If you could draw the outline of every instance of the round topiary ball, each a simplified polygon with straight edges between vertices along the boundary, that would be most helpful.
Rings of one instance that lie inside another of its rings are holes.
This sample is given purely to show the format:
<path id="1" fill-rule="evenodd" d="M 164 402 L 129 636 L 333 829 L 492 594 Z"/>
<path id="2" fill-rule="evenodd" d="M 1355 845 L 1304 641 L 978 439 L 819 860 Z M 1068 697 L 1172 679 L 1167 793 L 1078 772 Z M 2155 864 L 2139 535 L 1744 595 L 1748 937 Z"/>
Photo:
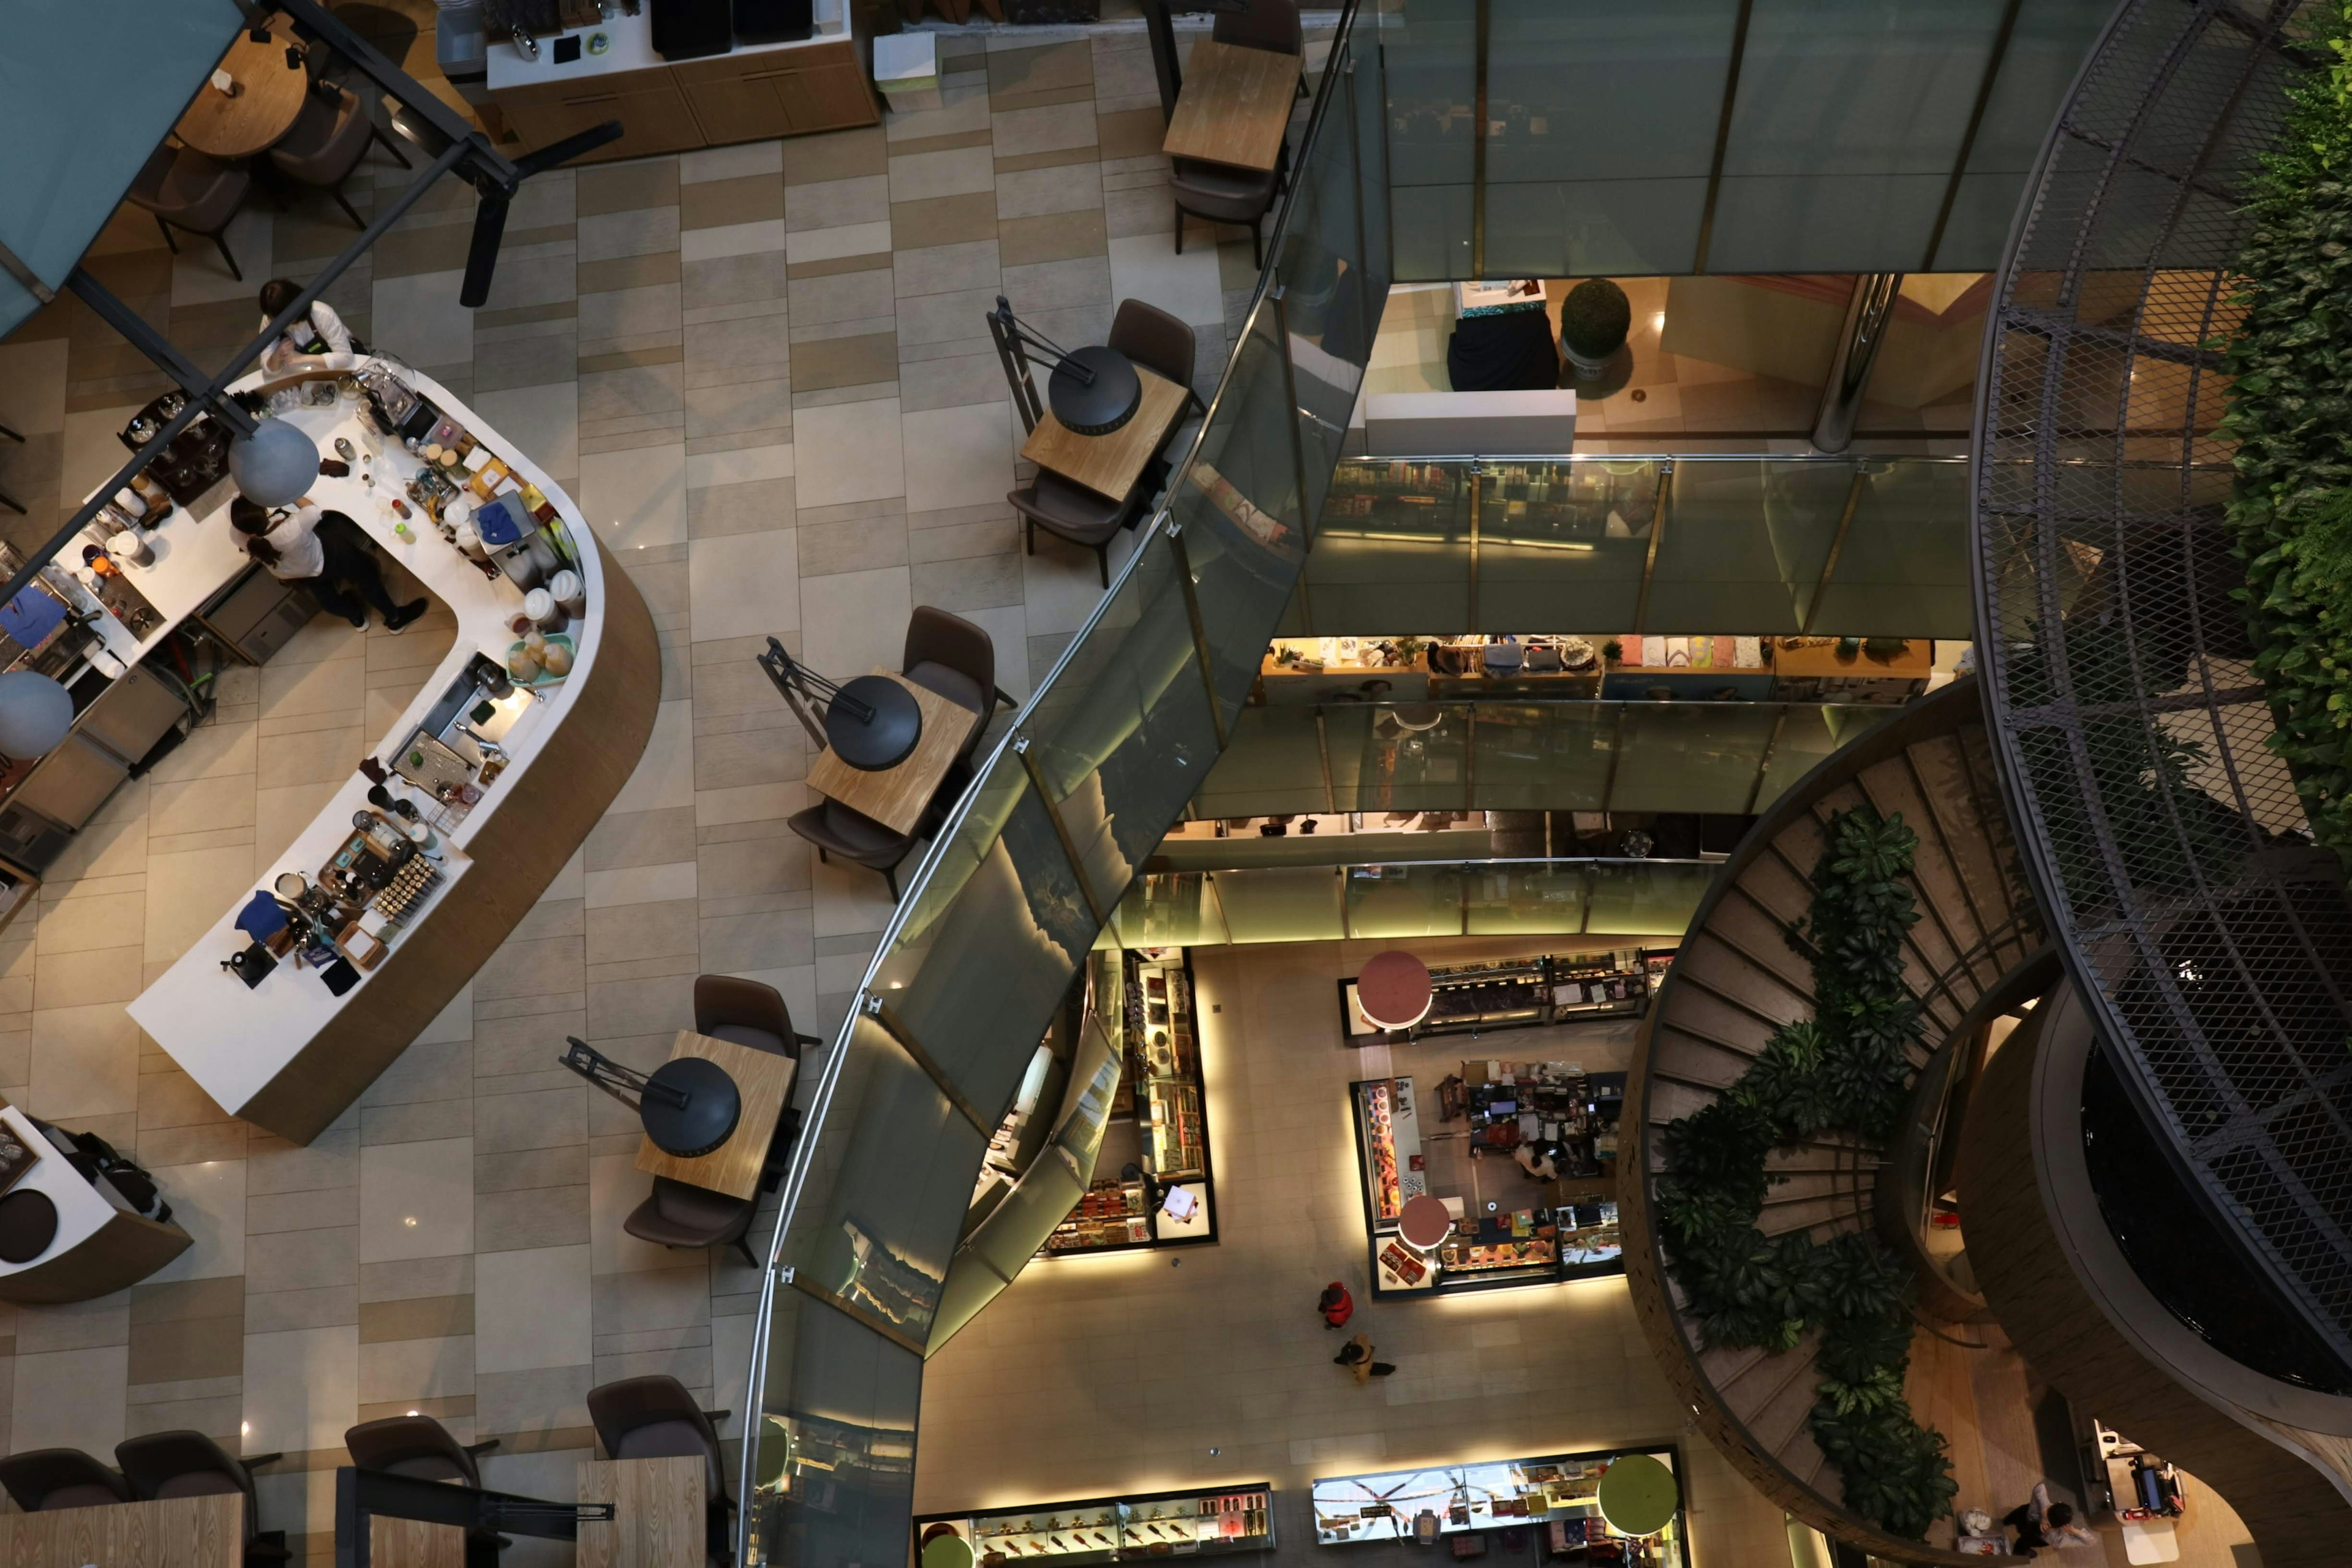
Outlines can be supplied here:
<path id="1" fill-rule="evenodd" d="M 1622 289 L 1612 280 L 1597 278 L 1585 280 L 1569 292 L 1563 300 L 1561 313 L 1561 338 L 1563 349 L 1575 360 L 1590 362 L 1605 361 L 1624 343 L 1631 326 L 1631 304 Z"/>

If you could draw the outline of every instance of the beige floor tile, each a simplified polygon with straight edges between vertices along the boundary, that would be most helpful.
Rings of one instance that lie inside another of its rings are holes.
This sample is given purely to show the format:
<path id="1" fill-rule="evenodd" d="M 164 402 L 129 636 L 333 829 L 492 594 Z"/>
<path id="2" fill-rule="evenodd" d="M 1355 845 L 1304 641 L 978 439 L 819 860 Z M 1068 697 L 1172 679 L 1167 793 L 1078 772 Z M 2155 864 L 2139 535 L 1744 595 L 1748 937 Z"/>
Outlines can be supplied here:
<path id="1" fill-rule="evenodd" d="M 480 1373 L 507 1373 L 573 1365 L 592 1355 L 591 1247 L 581 1245 L 485 1254 L 477 1261 L 477 1306 L 476 1369 Z"/>
<path id="2" fill-rule="evenodd" d="M 591 524 L 613 549 L 619 552 L 680 543 L 686 542 L 685 457 L 683 444 L 665 444 L 621 451 L 587 453 L 581 459 L 581 505 Z"/>
<path id="3" fill-rule="evenodd" d="M 473 1138 L 466 1137 L 364 1147 L 361 1155 L 360 1258 L 364 1263 L 446 1256 L 474 1251 Z"/>
<path id="4" fill-rule="evenodd" d="M 128 1385 L 128 1345 L 119 1344 L 106 1347 L 18 1355 L 13 1358 L 13 1391 L 9 1441 L 13 1451 L 24 1452 L 41 1447 L 71 1447 L 106 1456 L 125 1435 L 125 1397 Z"/>
<path id="5" fill-rule="evenodd" d="M 247 1335 L 244 1363 L 244 1438 L 249 1451 L 297 1451 L 341 1447 L 343 1432 L 356 1420 L 358 1400 L 358 1345 L 356 1326 L 337 1326 Z"/>
<path id="6" fill-rule="evenodd" d="M 800 410 L 795 414 L 795 489 L 798 504 L 804 510 L 905 494 L 905 474 L 900 442 L 898 405 L 895 397 Z"/>
<path id="7" fill-rule="evenodd" d="M 238 1278 L 246 1273 L 246 1240 L 250 1219 L 247 1162 L 240 1159 L 153 1169 L 152 1174 L 173 1211 L 173 1220 L 192 1237 L 192 1246 L 148 1279 L 152 1282 Z"/>
<path id="8" fill-rule="evenodd" d="M 697 641 L 763 637 L 799 628 L 800 585 L 795 530 L 782 529 L 766 532 L 694 540 L 688 550 L 692 595 L 691 637 Z"/>

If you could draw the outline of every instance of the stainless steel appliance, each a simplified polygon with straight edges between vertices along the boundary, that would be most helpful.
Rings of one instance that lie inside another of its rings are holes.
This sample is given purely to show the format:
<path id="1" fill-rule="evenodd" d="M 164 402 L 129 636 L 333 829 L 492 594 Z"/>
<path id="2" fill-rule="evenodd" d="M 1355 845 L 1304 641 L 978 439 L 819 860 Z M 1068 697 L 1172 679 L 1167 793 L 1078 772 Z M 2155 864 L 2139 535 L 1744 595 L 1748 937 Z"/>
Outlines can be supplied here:
<path id="1" fill-rule="evenodd" d="M 164 735 L 194 711 L 184 689 L 169 677 L 135 666 L 122 677 L 110 680 L 96 670 L 88 671 L 69 688 L 80 710 L 65 740 L 45 755 L 0 806 L 0 851 L 23 865 L 44 869 Z"/>
<path id="2" fill-rule="evenodd" d="M 317 613 L 318 604 L 306 589 L 281 582 L 257 564 L 232 582 L 197 612 L 197 617 L 228 647 L 249 664 L 265 663 Z"/>

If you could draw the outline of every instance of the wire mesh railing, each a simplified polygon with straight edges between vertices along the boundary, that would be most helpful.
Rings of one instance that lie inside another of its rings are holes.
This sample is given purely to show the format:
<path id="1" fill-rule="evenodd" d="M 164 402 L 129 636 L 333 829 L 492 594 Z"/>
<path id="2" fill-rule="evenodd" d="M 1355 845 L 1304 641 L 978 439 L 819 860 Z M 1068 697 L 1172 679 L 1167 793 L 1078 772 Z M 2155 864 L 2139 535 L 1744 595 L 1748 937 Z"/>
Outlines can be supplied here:
<path id="1" fill-rule="evenodd" d="M 2287 82 L 2315 63 L 2298 44 L 2300 0 L 2132 0 L 2109 26 L 2052 132 L 2000 278 L 1979 393 L 1974 563 L 1985 696 L 2025 859 L 2066 961 L 2143 1115 L 2214 1218 L 2243 1245 L 2255 1278 L 2344 1357 L 2352 1358 L 2352 906 L 2336 858 L 2315 847 L 2289 769 L 2266 745 L 2275 727 L 2233 593 L 2244 582 L 2226 521 L 2233 445 L 2220 425 L 2227 387 L 2219 344 L 2233 326 L 2231 267 L 2247 227 L 2242 193 L 2283 126 Z"/>

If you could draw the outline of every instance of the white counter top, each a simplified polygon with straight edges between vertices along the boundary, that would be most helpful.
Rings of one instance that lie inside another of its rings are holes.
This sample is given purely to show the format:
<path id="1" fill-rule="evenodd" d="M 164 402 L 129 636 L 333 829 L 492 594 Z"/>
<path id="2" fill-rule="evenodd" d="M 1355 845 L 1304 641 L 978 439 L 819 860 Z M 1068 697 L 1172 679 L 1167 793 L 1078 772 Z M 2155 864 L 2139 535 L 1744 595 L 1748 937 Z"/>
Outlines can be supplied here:
<path id="1" fill-rule="evenodd" d="M 133 1212 L 108 1184 L 88 1182 L 22 1111 L 10 1105 L 0 1104 L 0 1119 L 16 1137 L 41 1156 L 7 1191 L 37 1190 L 49 1198 L 58 1209 L 58 1228 L 50 1246 L 37 1256 L 20 1263 L 0 1262 L 0 1279 L 35 1268 L 58 1258 L 91 1238 L 119 1213 Z"/>
<path id="2" fill-rule="evenodd" d="M 636 16 L 622 16 L 593 27 L 539 37 L 539 58 L 530 58 L 509 38 L 493 38 L 487 46 L 487 84 L 491 92 L 529 86 L 586 80 L 619 73 L 666 68 L 674 63 L 653 50 L 650 9 Z M 790 42 L 737 46 L 730 54 L 740 56 L 787 51 L 848 37 L 845 0 L 814 0 L 812 37 Z M 553 59 L 555 38 L 569 36 L 581 37 L 584 45 L 579 60 L 559 65 Z M 601 55 L 588 53 L 588 42 L 600 34 L 609 40 L 609 48 Z"/>
<path id="3" fill-rule="evenodd" d="M 318 972 L 285 960 L 250 991 L 219 964 L 247 943 L 232 922 L 246 900 L 241 897 L 129 1006 L 131 1016 L 227 1111 L 238 1111 L 346 1007 L 365 1006 L 381 968 L 369 971 L 340 999 L 329 993 Z M 415 538 L 404 543 L 395 534 L 386 480 L 421 466 L 393 441 L 363 431 L 347 403 L 281 414 L 331 454 L 337 435 L 376 453 L 377 486 L 364 489 L 357 478 L 320 478 L 310 493 L 319 505 L 348 515 L 457 616 L 456 643 L 373 751 L 381 761 L 411 734 L 478 651 L 502 664 L 513 637 L 507 622 L 521 606 L 521 593 L 503 578 L 492 579 L 446 542 L 422 513 L 407 521 Z M 541 701 L 519 693 L 507 702 L 520 712 L 500 741 L 511 762 L 462 822 L 440 837 L 444 880 L 389 944 L 395 956 L 404 939 L 456 893 L 470 868 L 466 847 L 497 815 L 566 712 L 598 655 L 606 584 L 600 557 L 580 510 L 544 473 L 429 378 L 402 368 L 403 378 L 547 496 L 578 545 L 588 610 L 569 627 L 577 647 L 571 679 L 541 691 Z M 246 559 L 226 519 L 226 489 L 215 513 L 194 519 L 177 512 L 155 531 L 156 562 L 132 572 L 158 609 L 173 624 L 243 568 Z M 257 868 L 256 889 L 267 889 L 282 871 L 297 870 L 312 879 L 352 834 L 353 813 L 367 808 L 368 778 L 354 771 L 321 811 L 272 862 Z M 410 791 L 427 813 L 432 804 Z"/>

